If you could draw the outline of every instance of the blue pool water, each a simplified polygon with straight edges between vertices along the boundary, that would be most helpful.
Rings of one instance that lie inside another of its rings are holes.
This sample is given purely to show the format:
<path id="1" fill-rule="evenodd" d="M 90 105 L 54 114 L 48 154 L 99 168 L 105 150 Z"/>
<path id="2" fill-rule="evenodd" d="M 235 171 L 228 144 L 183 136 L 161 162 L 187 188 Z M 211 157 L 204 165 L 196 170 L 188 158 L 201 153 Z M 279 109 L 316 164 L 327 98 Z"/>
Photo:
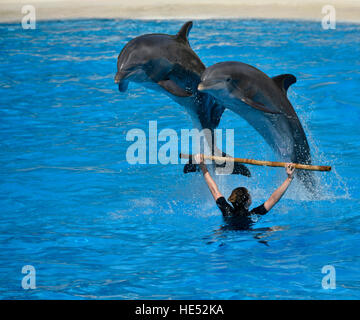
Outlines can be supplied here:
<path id="1" fill-rule="evenodd" d="M 151 32 L 176 33 L 183 23 L 179 21 L 82 20 L 39 22 L 36 30 L 22 30 L 20 24 L 0 24 L 0 139 L 0 299 L 240 299 L 360 299 L 359 255 L 360 207 L 359 179 L 360 175 L 360 25 L 337 23 L 337 30 L 322 30 L 320 23 L 311 22 L 250 20 L 196 21 L 190 35 L 190 43 L 207 66 L 225 60 L 238 60 L 255 66 L 272 76 L 284 73 L 293 73 L 299 81 L 289 89 L 289 96 L 307 132 L 314 162 L 333 166 L 333 172 L 315 174 L 319 180 L 319 196 L 311 200 L 296 180 L 279 204 L 256 224 L 258 228 L 280 226 L 279 231 L 258 233 L 253 231 L 217 231 L 223 221 L 200 174 L 183 175 L 181 165 L 128 165 L 125 155 L 130 142 L 125 139 L 126 133 L 133 128 L 147 130 L 149 121 L 158 120 L 158 130 L 191 128 L 190 118 L 181 107 L 167 97 L 133 84 L 121 95 L 113 82 L 118 54 L 126 42 L 138 35 Z M 241 176 L 215 177 L 225 196 L 236 186 L 246 186 L 253 195 L 254 205 L 262 203 L 286 176 L 283 169 L 248 166 L 254 176 L 249 179 Z M 260 136 L 235 114 L 225 111 L 219 128 L 235 128 L 235 156 L 271 160 L 275 157 Z M 24 290 L 21 285 L 24 265 L 32 265 L 36 270 L 36 289 Z M 321 284 L 324 276 L 321 271 L 324 265 L 333 265 L 336 271 L 336 290 L 324 289 Z"/>

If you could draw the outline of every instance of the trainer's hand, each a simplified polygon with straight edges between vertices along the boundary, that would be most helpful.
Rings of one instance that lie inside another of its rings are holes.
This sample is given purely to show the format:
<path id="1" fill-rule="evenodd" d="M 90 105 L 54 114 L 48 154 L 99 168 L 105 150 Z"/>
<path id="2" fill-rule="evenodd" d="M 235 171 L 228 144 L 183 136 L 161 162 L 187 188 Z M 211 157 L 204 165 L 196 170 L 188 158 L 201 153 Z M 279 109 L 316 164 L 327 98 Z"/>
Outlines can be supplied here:
<path id="1" fill-rule="evenodd" d="M 286 167 L 285 165 L 286 171 L 288 178 L 292 180 L 294 177 L 295 167 L 293 163 L 286 163 Z"/>
<path id="2" fill-rule="evenodd" d="M 204 162 L 204 158 L 203 154 L 195 154 L 193 158 L 196 164 L 203 164 Z"/>

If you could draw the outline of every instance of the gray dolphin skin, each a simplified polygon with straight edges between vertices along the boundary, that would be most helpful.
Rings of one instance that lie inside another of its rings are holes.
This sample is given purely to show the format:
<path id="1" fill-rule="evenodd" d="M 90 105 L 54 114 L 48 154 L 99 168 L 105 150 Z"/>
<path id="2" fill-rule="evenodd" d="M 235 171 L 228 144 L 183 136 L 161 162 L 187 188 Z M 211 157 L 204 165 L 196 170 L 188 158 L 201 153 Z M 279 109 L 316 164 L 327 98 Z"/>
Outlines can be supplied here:
<path id="1" fill-rule="evenodd" d="M 198 87 L 200 91 L 208 93 L 212 95 L 225 106 L 245 119 L 264 139 L 279 156 L 284 161 L 290 161 L 296 163 L 311 164 L 311 158 L 309 145 L 303 128 L 296 113 L 287 96 L 287 91 L 290 85 L 296 82 L 296 78 L 290 74 L 284 74 L 271 78 L 261 71 L 254 67 L 244 63 L 238 62 L 231 61 L 218 63 L 206 69 L 202 75 L 201 82 Z M 308 190 L 313 191 L 315 186 L 314 179 L 312 172 L 303 170 L 297 170 L 296 173 Z"/>
<path id="2" fill-rule="evenodd" d="M 211 135 L 206 137 L 207 141 L 213 148 L 213 153 L 218 151 L 215 145 L 214 129 L 218 126 L 224 107 L 218 103 L 212 95 L 198 91 L 197 87 L 201 80 L 201 76 L 205 69 L 205 67 L 201 60 L 191 48 L 188 39 L 188 35 L 192 27 L 192 22 L 190 21 L 184 24 L 176 35 L 160 34 L 148 34 L 137 37 L 128 42 L 122 50 L 118 57 L 117 66 L 117 72 L 115 76 L 115 82 L 119 87 L 119 91 L 123 92 L 127 90 L 129 81 L 139 83 L 147 88 L 166 94 L 173 100 L 184 107 L 191 117 L 195 128 L 201 129 L 210 129 Z M 250 172 L 244 165 L 236 164 L 233 173 L 250 176 Z M 188 165 L 184 167 L 184 172 L 190 172 L 195 170 L 195 166 Z"/>

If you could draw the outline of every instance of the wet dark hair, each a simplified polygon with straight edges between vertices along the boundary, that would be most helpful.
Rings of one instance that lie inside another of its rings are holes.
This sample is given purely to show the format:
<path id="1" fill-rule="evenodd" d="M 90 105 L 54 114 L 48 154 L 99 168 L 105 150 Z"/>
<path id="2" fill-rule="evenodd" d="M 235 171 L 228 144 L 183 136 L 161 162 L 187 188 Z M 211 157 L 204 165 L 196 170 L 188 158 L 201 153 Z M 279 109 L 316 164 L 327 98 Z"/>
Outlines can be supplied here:
<path id="1" fill-rule="evenodd" d="M 248 190 L 244 187 L 238 187 L 240 188 L 235 188 L 228 199 L 228 201 L 232 203 L 234 207 L 240 208 L 241 209 L 245 209 L 245 207 L 250 198 L 250 195 Z"/>

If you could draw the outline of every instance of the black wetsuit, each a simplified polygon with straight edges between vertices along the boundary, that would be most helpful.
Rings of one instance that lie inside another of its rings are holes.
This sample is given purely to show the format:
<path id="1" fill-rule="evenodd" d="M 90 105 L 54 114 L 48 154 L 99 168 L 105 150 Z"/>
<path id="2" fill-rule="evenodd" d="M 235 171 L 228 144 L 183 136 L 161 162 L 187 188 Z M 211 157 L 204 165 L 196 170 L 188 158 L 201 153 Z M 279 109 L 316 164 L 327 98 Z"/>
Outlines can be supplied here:
<path id="1" fill-rule="evenodd" d="M 255 208 L 250 211 L 246 210 L 240 210 L 242 211 L 237 210 L 226 201 L 224 197 L 221 197 L 217 199 L 216 203 L 223 215 L 224 219 L 228 226 L 232 229 L 244 230 L 248 229 L 253 225 L 255 221 L 253 220 L 251 216 L 256 215 L 263 215 L 268 212 L 263 204 Z"/>

